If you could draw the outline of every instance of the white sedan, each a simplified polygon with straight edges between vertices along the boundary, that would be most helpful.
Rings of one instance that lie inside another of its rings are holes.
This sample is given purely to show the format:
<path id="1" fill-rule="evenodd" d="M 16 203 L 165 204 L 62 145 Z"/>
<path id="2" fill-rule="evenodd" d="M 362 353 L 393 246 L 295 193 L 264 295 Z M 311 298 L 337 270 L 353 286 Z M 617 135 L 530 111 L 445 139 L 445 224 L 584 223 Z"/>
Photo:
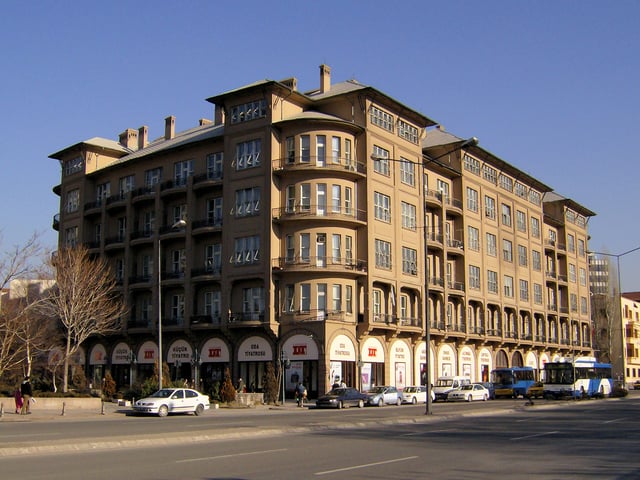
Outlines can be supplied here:
<path id="1" fill-rule="evenodd" d="M 413 404 L 422 403 L 426 403 L 426 386 L 406 386 L 402 391 L 402 403 L 409 403 Z M 435 401 L 435 395 L 432 389 L 431 394 L 432 401 Z"/>
<path id="2" fill-rule="evenodd" d="M 150 396 L 136 401 L 132 408 L 138 413 L 142 413 L 155 414 L 161 417 L 165 417 L 170 413 L 192 413 L 196 415 L 200 415 L 206 410 L 210 408 L 210 401 L 208 396 L 200 393 L 196 390 L 183 388 L 164 388 Z"/>
<path id="3" fill-rule="evenodd" d="M 447 401 L 465 401 L 470 402 L 473 400 L 481 400 L 486 401 L 489 399 L 490 395 L 489 391 L 482 384 L 467 384 L 455 389 L 448 393 Z"/>

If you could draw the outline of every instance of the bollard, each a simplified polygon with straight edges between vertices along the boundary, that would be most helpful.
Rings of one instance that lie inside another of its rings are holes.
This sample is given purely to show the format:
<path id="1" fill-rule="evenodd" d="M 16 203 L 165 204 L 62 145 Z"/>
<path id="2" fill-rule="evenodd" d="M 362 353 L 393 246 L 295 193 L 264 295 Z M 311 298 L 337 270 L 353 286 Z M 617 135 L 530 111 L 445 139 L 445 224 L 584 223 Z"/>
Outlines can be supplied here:
<path id="1" fill-rule="evenodd" d="M 4 416 L 4 404 L 2 403 L 0 403 L 0 418 Z"/>
<path id="2" fill-rule="evenodd" d="M 64 416 L 65 414 L 65 412 L 66 402 L 64 402 L 63 401 L 62 408 L 61 416 Z"/>
<path id="3" fill-rule="evenodd" d="M 105 415 L 104 402 L 104 400 L 102 400 L 101 403 L 101 415 Z"/>

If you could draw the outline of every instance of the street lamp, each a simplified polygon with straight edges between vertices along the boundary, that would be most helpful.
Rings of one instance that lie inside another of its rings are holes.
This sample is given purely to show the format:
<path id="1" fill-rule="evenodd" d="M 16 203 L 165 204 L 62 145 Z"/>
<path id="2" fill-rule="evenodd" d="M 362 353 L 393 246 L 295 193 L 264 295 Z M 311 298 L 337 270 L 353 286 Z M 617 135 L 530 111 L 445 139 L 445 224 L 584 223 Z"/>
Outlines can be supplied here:
<path id="1" fill-rule="evenodd" d="M 163 377 L 163 363 L 162 330 L 162 241 L 160 237 L 160 233 L 159 231 L 158 236 L 157 282 L 158 286 L 158 354 L 159 358 L 158 369 L 158 390 L 162 389 Z M 184 219 L 180 219 L 171 226 L 171 230 L 181 229 L 186 227 L 187 223 Z"/>
<path id="2" fill-rule="evenodd" d="M 290 367 L 291 363 L 287 356 L 283 348 L 280 353 L 280 364 L 282 379 L 282 404 L 285 405 L 285 388 L 286 374 L 286 370 Z"/>
<path id="3" fill-rule="evenodd" d="M 425 411 L 425 415 L 431 415 L 432 409 L 430 363 L 430 329 L 431 323 L 430 319 L 429 296 L 429 273 L 428 252 L 427 248 L 428 240 L 428 234 L 426 225 L 423 225 L 424 261 L 424 278 L 425 282 L 424 289 L 425 315 L 425 332 L 424 336 L 426 357 L 425 362 L 426 369 L 425 382 L 426 396 Z M 435 157 L 431 157 L 423 154 L 422 162 L 420 163 L 404 159 L 391 159 L 372 155 L 371 158 L 375 161 L 387 161 L 403 163 L 410 163 L 414 165 L 420 165 L 422 168 L 422 174 L 423 182 L 425 177 L 424 172 L 428 164 L 439 159 L 464 148 L 477 145 L 479 141 L 477 137 L 472 137 L 458 143 L 451 149 Z M 428 212 L 427 205 L 425 199 L 423 198 L 422 202 L 423 208 L 423 223 L 425 222 Z M 422 195 L 424 197 L 427 188 L 424 184 Z"/>
<path id="4" fill-rule="evenodd" d="M 130 387 L 132 387 L 134 382 L 133 375 L 134 377 L 134 369 L 137 362 L 137 359 L 135 354 L 131 348 L 129 352 L 130 372 Z"/>
<path id="5" fill-rule="evenodd" d="M 191 362 L 194 368 L 194 376 L 195 388 L 199 390 L 199 373 L 200 367 L 202 364 L 202 359 L 200 354 L 198 351 L 197 347 L 196 347 L 192 356 Z"/>
<path id="6" fill-rule="evenodd" d="M 640 250 L 640 246 L 637 247 L 619 254 L 613 254 L 595 251 L 589 251 L 586 253 L 590 256 L 598 255 L 612 257 L 616 259 L 617 277 L 617 290 L 618 288 L 617 299 L 620 329 L 624 328 L 622 324 L 623 320 L 622 299 L 621 271 L 620 266 L 620 258 L 627 255 Z M 625 360 L 626 356 L 622 355 L 622 372 L 625 376 Z M 613 363 L 612 352 L 609 352 L 609 361 Z M 624 346 L 621 339 L 621 352 L 624 352 Z M 611 336 L 612 332 L 608 332 L 609 336 Z"/>

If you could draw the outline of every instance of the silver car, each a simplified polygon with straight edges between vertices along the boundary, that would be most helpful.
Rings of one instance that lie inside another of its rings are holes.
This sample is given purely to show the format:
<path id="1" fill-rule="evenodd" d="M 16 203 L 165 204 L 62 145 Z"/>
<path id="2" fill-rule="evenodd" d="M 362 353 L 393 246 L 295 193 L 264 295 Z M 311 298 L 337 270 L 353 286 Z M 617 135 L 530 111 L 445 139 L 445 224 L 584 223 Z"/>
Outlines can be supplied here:
<path id="1" fill-rule="evenodd" d="M 192 413 L 196 415 L 200 415 L 206 410 L 210 408 L 210 402 L 209 397 L 193 389 L 179 388 L 163 388 L 150 396 L 136 401 L 133 406 L 134 412 L 141 413 L 153 414 L 164 417 L 171 413 Z"/>
<path id="2" fill-rule="evenodd" d="M 367 398 L 366 404 L 380 407 L 386 404 L 401 405 L 402 401 L 402 395 L 395 386 L 378 386 L 373 388 L 366 392 Z"/>

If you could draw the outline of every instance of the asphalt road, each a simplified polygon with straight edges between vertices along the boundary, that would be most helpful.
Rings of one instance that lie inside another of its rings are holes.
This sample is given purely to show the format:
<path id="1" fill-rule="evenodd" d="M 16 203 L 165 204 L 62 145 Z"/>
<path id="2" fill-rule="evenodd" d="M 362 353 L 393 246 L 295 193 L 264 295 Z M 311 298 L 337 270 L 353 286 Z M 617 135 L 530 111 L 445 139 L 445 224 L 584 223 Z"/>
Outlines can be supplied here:
<path id="1" fill-rule="evenodd" d="M 1 478 L 68 480 L 93 479 L 128 479 L 289 480 L 334 478 L 347 479 L 490 479 L 507 477 L 511 479 L 640 479 L 640 433 L 637 420 L 640 416 L 640 397 L 629 397 L 621 400 L 546 403 L 529 408 L 510 408 L 500 401 L 490 410 L 483 404 L 448 405 L 464 415 L 443 412 L 425 420 L 417 407 L 372 409 L 343 411 L 302 411 L 260 412 L 252 414 L 255 433 L 236 437 L 222 435 L 179 444 L 159 442 L 124 448 L 81 449 L 72 453 L 29 454 L 0 458 Z M 173 417 L 168 419 L 144 418 L 127 418 L 115 420 L 115 424 L 132 420 L 138 425 L 160 425 L 172 431 L 193 428 L 200 419 L 193 417 Z M 258 426 L 267 417 L 276 420 L 282 425 L 263 428 Z M 327 426 L 323 420 L 341 416 L 342 423 Z M 379 421 L 358 421 L 359 415 L 375 415 Z M 388 417 L 404 413 L 407 418 L 390 421 Z M 88 428 L 86 422 L 67 422 L 81 428 Z M 410 420 L 411 408 L 420 416 Z M 112 425 L 114 421 L 92 423 L 99 425 Z M 307 428 L 300 425 L 301 421 L 308 421 Z M 47 424 L 60 427 L 60 421 Z M 193 431 L 194 438 L 203 434 Z M 272 433 L 258 434 L 264 430 Z"/>

